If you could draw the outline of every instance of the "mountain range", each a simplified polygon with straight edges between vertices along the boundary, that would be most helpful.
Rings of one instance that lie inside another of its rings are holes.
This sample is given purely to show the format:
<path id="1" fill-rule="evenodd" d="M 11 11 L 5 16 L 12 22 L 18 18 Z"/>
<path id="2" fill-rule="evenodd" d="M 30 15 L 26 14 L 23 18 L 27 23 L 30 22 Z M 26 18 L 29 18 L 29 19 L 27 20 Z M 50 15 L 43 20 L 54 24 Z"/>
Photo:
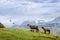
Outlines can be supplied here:
<path id="1" fill-rule="evenodd" d="M 52 23 L 60 23 L 60 17 L 56 17 L 54 20 L 50 21 Z"/>
<path id="2" fill-rule="evenodd" d="M 25 21 L 20 25 L 23 27 L 28 27 L 25 25 L 30 24 L 37 24 L 39 26 L 50 27 L 54 27 L 55 24 L 59 24 L 60 22 L 60 17 L 56 17 L 54 20 L 46 22 L 38 20 L 36 21 L 39 23 L 37 23 L 34 21 Z"/>
<path id="3" fill-rule="evenodd" d="M 17 24 L 13 24 L 13 23 L 7 23 L 3 25 L 7 26 L 7 27 L 9 26 L 10 27 L 10 26 L 20 27 L 20 26 L 25 28 L 29 28 L 27 27 L 27 24 L 35 24 L 39 26 L 45 26 L 45 27 L 54 27 L 54 25 L 60 23 L 60 17 L 56 17 L 54 20 L 46 22 L 41 20 L 31 20 L 31 21 L 27 20 L 26 21 L 22 20 L 23 22 L 21 24 L 18 24 L 21 21 L 13 22 Z M 9 26 L 9 25 L 11 25 Z M 15 25 L 16 25 L 16 26 Z"/>

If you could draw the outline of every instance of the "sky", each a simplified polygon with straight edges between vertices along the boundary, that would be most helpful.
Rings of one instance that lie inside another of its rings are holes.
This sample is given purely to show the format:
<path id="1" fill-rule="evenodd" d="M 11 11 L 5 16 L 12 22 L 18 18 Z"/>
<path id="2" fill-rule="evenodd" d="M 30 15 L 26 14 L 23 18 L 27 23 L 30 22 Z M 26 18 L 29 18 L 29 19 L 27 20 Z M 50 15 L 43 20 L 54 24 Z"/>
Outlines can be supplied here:
<path id="1" fill-rule="evenodd" d="M 30 19 L 35 20 L 39 20 L 50 21 L 54 19 L 55 18 L 60 16 L 60 0 L 0 0 L 0 22 L 5 23 L 10 23 L 9 19 L 10 20 L 11 18 L 12 22 L 16 21 L 14 22 L 18 21 L 23 22 L 21 21 L 28 20 L 32 20 Z"/>

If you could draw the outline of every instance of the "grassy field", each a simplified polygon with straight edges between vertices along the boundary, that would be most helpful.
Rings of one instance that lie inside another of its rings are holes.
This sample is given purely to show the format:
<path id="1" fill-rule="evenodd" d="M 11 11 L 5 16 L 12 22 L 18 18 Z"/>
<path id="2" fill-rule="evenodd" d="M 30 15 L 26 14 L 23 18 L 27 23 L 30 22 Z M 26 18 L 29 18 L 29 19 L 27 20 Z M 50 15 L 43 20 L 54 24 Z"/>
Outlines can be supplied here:
<path id="1" fill-rule="evenodd" d="M 41 30 L 38 32 L 32 32 L 28 29 L 22 28 L 0 28 L 0 40 L 60 40 L 60 36 L 56 34 L 50 33 L 52 34 L 44 34 L 42 30 Z"/>

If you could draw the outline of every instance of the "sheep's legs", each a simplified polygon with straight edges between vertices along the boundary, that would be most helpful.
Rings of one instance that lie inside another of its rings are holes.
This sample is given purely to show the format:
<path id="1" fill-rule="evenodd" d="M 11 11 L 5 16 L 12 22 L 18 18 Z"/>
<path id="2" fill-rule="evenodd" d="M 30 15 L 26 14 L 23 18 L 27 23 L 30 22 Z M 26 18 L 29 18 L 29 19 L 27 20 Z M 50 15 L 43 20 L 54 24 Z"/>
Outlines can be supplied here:
<path id="1" fill-rule="evenodd" d="M 34 32 L 34 30 L 32 28 L 30 31 Z"/>

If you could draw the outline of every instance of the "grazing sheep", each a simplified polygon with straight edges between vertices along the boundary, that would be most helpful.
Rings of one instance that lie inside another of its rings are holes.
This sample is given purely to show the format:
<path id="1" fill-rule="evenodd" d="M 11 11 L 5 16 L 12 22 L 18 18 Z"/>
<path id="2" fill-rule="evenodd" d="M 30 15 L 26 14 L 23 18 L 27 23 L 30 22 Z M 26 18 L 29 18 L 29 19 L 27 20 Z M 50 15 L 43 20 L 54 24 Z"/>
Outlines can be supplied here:
<path id="1" fill-rule="evenodd" d="M 39 30 L 37 25 L 29 24 L 26 25 L 29 26 L 32 32 L 33 30 L 34 32 L 34 28 L 38 33 Z"/>
<path id="2" fill-rule="evenodd" d="M 44 31 L 45 35 L 47 32 L 50 34 L 50 29 L 48 28 L 41 27 Z"/>

